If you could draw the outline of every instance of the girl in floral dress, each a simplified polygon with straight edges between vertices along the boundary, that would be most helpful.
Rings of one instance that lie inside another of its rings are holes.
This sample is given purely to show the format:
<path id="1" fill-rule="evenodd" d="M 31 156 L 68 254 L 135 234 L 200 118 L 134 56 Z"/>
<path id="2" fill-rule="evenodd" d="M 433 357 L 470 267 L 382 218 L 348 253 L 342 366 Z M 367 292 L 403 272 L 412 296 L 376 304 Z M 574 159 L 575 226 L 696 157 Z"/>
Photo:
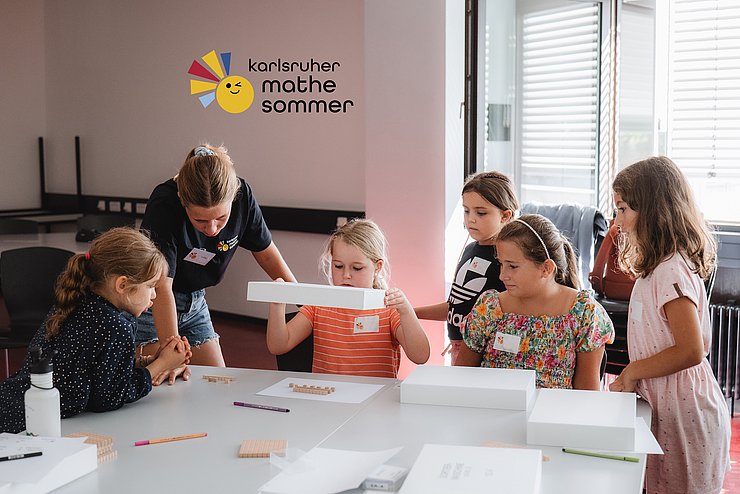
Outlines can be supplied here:
<path id="1" fill-rule="evenodd" d="M 574 251 L 568 241 L 549 220 L 539 215 L 525 215 L 503 226 L 496 243 L 498 259 L 501 264 L 501 279 L 506 287 L 505 293 L 492 290 L 482 293 L 467 319 L 463 332 L 464 345 L 458 359 L 458 365 L 524 369 L 535 369 L 537 387 L 589 389 L 600 390 L 600 370 L 605 344 L 613 341 L 614 333 L 613 326 L 606 312 L 593 298 L 588 290 L 579 290 L 578 268 Z"/>

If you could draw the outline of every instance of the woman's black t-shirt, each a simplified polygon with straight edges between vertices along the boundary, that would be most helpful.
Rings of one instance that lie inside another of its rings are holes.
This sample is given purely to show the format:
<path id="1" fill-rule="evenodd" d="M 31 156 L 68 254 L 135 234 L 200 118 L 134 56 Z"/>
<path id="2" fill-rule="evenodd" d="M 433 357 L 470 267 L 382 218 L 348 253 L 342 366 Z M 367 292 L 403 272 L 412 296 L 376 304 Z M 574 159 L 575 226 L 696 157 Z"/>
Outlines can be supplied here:
<path id="1" fill-rule="evenodd" d="M 188 293 L 219 284 L 238 245 L 251 251 L 260 251 L 266 249 L 272 243 L 272 238 L 250 187 L 243 179 L 239 178 L 240 189 L 232 205 L 230 217 L 225 227 L 214 237 L 209 237 L 197 231 L 190 221 L 178 197 L 176 183 L 172 178 L 157 186 L 152 193 L 148 201 L 141 229 L 150 233 L 152 239 L 164 255 L 169 265 L 169 277 L 173 278 L 173 291 Z M 214 256 L 204 265 L 187 260 L 194 249 L 201 249 Z"/>

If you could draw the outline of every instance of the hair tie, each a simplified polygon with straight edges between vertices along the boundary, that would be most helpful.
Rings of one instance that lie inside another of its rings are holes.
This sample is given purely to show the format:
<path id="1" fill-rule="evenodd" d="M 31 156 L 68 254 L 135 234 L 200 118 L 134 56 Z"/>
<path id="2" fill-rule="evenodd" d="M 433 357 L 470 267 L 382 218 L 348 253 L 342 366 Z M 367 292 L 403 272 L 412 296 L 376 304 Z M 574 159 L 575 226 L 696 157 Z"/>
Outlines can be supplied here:
<path id="1" fill-rule="evenodd" d="M 86 253 L 85 251 L 84 257 L 85 255 L 85 260 L 88 261 L 90 260 L 91 256 L 89 251 L 87 251 Z"/>
<path id="2" fill-rule="evenodd" d="M 548 260 L 552 259 L 551 258 L 545 243 L 541 237 L 533 227 L 526 222 L 519 218 L 517 218 L 512 221 L 514 222 L 518 222 L 523 224 L 532 231 L 539 241 L 543 247 L 545 251 Z"/>
<path id="3" fill-rule="evenodd" d="M 194 149 L 194 156 L 202 157 L 207 156 L 215 156 L 215 152 L 209 149 L 204 146 L 199 146 Z"/>

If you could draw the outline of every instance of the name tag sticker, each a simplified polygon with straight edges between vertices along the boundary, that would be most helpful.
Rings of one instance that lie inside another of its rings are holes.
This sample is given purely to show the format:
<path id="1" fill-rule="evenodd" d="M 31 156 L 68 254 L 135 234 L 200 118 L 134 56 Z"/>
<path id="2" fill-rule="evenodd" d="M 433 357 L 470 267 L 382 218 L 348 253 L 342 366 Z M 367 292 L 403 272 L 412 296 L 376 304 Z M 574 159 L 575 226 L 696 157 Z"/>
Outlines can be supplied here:
<path id="1" fill-rule="evenodd" d="M 488 269 L 492 262 L 475 256 L 471 261 L 469 266 L 469 270 L 481 275 L 485 275 Z"/>
<path id="2" fill-rule="evenodd" d="M 354 320 L 354 334 L 363 333 L 374 333 L 379 332 L 379 316 L 368 316 L 356 317 Z"/>
<path id="3" fill-rule="evenodd" d="M 630 317 L 637 322 L 641 322 L 642 318 L 643 306 L 641 302 L 634 300 L 632 300 L 629 305 Z"/>
<path id="4" fill-rule="evenodd" d="M 520 343 L 521 337 L 516 335 L 512 335 L 500 332 L 496 332 L 493 348 L 497 350 L 503 351 L 514 354 L 519 353 Z"/>
<path id="5" fill-rule="evenodd" d="M 190 262 L 200 265 L 206 265 L 216 255 L 213 253 L 211 253 L 203 249 L 193 248 L 186 256 L 183 260 Z"/>

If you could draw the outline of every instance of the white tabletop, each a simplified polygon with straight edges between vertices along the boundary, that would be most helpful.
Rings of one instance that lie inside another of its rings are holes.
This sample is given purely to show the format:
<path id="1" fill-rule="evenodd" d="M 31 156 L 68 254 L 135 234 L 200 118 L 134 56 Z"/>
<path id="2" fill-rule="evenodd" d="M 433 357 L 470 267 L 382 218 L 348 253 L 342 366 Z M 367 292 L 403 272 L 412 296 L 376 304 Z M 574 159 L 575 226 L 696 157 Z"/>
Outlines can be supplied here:
<path id="1" fill-rule="evenodd" d="M 425 443 L 455 445 L 482 446 L 489 442 L 504 443 L 508 445 L 526 445 L 526 412 L 495 409 L 407 404 L 400 403 L 400 386 L 394 386 L 371 403 L 339 429 L 321 443 L 321 448 L 350 449 L 371 451 L 403 446 L 403 450 L 388 463 L 410 468 Z M 591 494 L 595 492 L 607 494 L 641 494 L 646 454 L 629 454 L 640 459 L 639 463 L 603 459 L 562 453 L 561 448 L 537 446 L 527 446 L 536 449 L 540 449 L 550 460 L 543 462 L 541 494 Z M 649 408 L 644 402 L 639 408 L 638 415 L 649 417 Z"/>
<path id="2" fill-rule="evenodd" d="M 194 366 L 191 382 L 155 388 L 150 395 L 117 411 L 100 414 L 87 413 L 62 421 L 63 434 L 82 431 L 113 436 L 118 458 L 98 466 L 98 470 L 56 491 L 61 493 L 202 492 L 253 492 L 278 472 L 266 459 L 240 459 L 237 454 L 241 441 L 247 439 L 287 439 L 289 447 L 306 451 L 317 446 L 332 448 L 371 451 L 403 446 L 403 450 L 389 463 L 411 467 L 424 443 L 479 446 L 487 441 L 526 444 L 526 424 L 524 412 L 475 408 L 401 404 L 397 380 L 242 369 L 222 369 Z M 563 454 L 556 448 L 542 448 L 551 461 L 543 463 L 542 494 L 591 492 L 640 493 L 646 455 L 640 455 L 640 464 Z M 260 391 L 290 376 L 299 378 L 383 384 L 384 388 L 361 404 L 336 403 L 255 395 Z M 135 441 L 192 434 L 206 431 L 209 437 L 145 446 L 133 447 Z M 233 406 L 235 400 L 290 408 L 289 414 Z M 231 384 L 209 383 L 201 378 L 204 373 L 235 377 Z"/>
<path id="3" fill-rule="evenodd" d="M 76 232 L 56 232 L 52 233 L 22 234 L 6 234 L 0 235 L 0 252 L 17 248 L 41 246 L 52 247 L 68 250 L 75 253 L 81 253 L 87 251 L 89 247 L 89 243 L 83 242 L 77 242 L 75 239 Z"/>
<path id="4" fill-rule="evenodd" d="M 62 421 L 62 433 L 87 432 L 113 436 L 117 458 L 99 466 L 98 470 L 56 491 L 62 493 L 77 493 L 188 492 L 229 492 L 252 493 L 279 472 L 270 466 L 268 459 L 239 459 L 238 454 L 240 443 L 246 439 L 288 439 L 288 447 L 307 451 L 317 445 L 378 396 L 378 393 L 361 404 L 329 403 L 297 399 L 256 396 L 258 392 L 290 376 L 306 378 L 308 374 L 240 369 L 226 369 L 192 366 L 193 374 L 190 382 L 178 382 L 173 386 L 164 385 L 154 389 L 150 395 L 119 410 L 101 414 L 87 413 Z M 135 441 L 185 435 L 205 431 L 209 437 L 153 445 L 133 447 Z M 315 375 L 316 379 L 360 382 L 393 386 L 397 381 L 389 379 Z M 291 409 L 286 413 L 232 406 L 234 401 L 265 404 Z M 202 379 L 203 373 L 235 377 L 231 384 L 210 383 Z"/>

